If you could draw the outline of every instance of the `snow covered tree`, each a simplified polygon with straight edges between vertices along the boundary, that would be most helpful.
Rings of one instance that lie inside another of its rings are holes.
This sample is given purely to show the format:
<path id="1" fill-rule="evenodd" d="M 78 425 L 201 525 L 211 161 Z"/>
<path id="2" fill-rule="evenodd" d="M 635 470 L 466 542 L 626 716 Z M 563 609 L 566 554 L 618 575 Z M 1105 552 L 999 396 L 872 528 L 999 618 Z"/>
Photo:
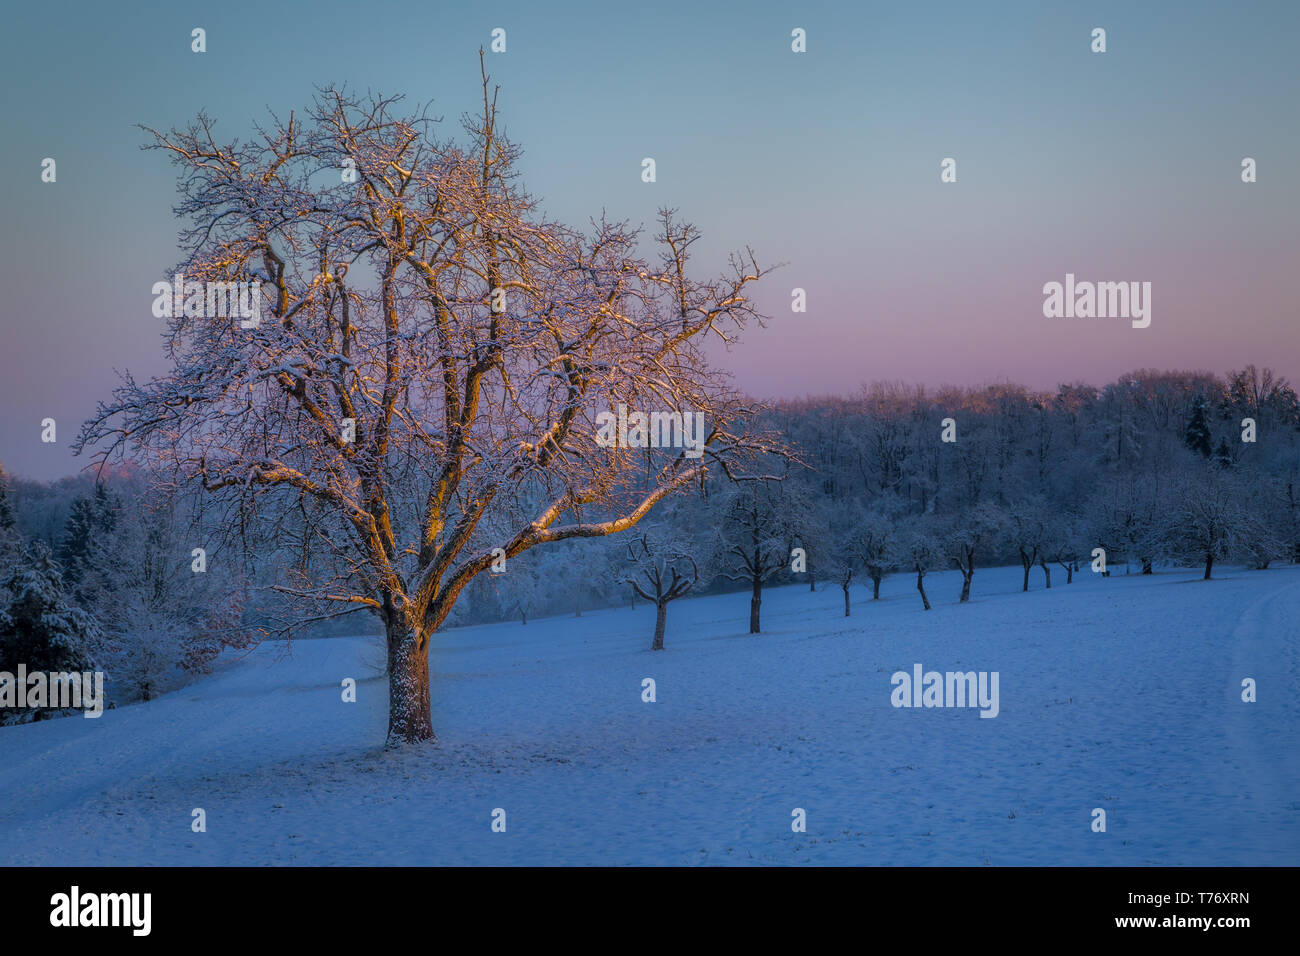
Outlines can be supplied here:
<path id="1" fill-rule="evenodd" d="M 23 663 L 29 671 L 65 672 L 91 670 L 94 666 L 91 647 L 99 635 L 97 624 L 90 616 L 72 603 L 65 593 L 60 569 L 46 544 L 38 541 L 22 549 L 0 586 L 5 601 L 0 607 L 0 671 L 14 672 L 18 664 Z"/>
<path id="2" fill-rule="evenodd" d="M 1045 502 L 1037 497 L 1016 502 L 1008 509 L 1006 527 L 1009 542 L 1018 554 L 1023 572 L 1022 590 L 1028 592 L 1030 570 L 1039 561 L 1046 533 L 1047 511 Z"/>
<path id="3" fill-rule="evenodd" d="M 725 503 L 721 532 L 731 564 L 726 574 L 731 579 L 747 583 L 751 590 L 749 634 L 760 633 L 760 617 L 763 585 L 774 575 L 788 566 L 797 528 L 792 523 L 789 502 L 780 481 L 745 482 L 732 488 Z"/>
<path id="4" fill-rule="evenodd" d="M 667 604 L 686 594 L 698 583 L 700 576 L 697 561 L 688 549 L 675 542 L 672 536 L 656 529 L 655 533 L 646 532 L 628 543 L 628 558 L 634 570 L 625 580 L 636 593 L 656 606 L 656 623 L 651 650 L 663 650 Z"/>
<path id="5" fill-rule="evenodd" d="M 1067 574 L 1067 584 L 1072 583 L 1074 571 L 1080 554 L 1089 552 L 1090 548 L 1084 548 L 1085 541 L 1084 522 L 1076 515 L 1065 513 L 1050 516 L 1044 526 L 1043 545 L 1039 556 L 1041 562 L 1052 562 L 1063 568 Z M 1050 588 L 1050 576 L 1045 570 L 1045 578 Z"/>
<path id="6" fill-rule="evenodd" d="M 390 743 L 431 739 L 429 645 L 469 582 L 490 568 L 498 547 L 509 557 L 555 542 L 609 535 L 634 526 L 662 501 L 714 471 L 743 471 L 745 460 L 775 444 L 748 425 L 753 411 L 704 357 L 706 339 L 728 341 L 756 315 L 748 291 L 762 273 L 750 253 L 735 256 L 718 279 L 695 279 L 689 252 L 698 232 L 664 209 L 657 228 L 658 262 L 640 257 L 638 232 L 602 219 L 586 234 L 546 219 L 516 181 L 517 148 L 498 129 L 495 94 L 484 73 L 482 112 L 467 123 L 465 144 L 437 137 L 434 122 L 420 112 L 401 116 L 398 100 L 325 89 L 307 112 L 275 120 L 251 141 L 220 143 L 206 114 L 185 129 L 150 133 L 181 170 L 179 216 L 189 220 L 179 272 L 187 283 L 250 283 L 257 315 L 213 319 L 187 307 L 168 319 L 169 373 L 144 384 L 129 376 L 83 428 L 76 449 L 97 448 L 100 459 L 131 452 L 200 487 L 240 519 L 231 524 L 272 535 L 278 519 L 309 497 L 320 510 L 311 542 L 321 555 L 308 576 L 276 587 L 305 606 L 304 619 L 368 609 L 384 623 L 388 659 Z M 655 415 L 656 428 L 610 426 L 619 409 Z"/>
<path id="7" fill-rule="evenodd" d="M 855 574 L 861 562 L 855 549 L 861 529 L 865 519 L 859 508 L 842 506 L 836 509 L 837 513 L 826 517 L 826 530 L 822 538 L 821 550 L 824 568 L 841 589 L 844 602 L 844 617 L 851 617 L 851 597 L 850 588 Z"/>
<path id="8" fill-rule="evenodd" d="M 1202 564 L 1204 568 L 1203 580 L 1210 580 L 1215 561 L 1229 556 L 1247 542 L 1248 528 L 1248 514 L 1244 506 L 1241 486 L 1214 467 L 1206 466 L 1184 480 L 1168 512 L 1165 533 L 1167 552 L 1175 560 L 1191 560 Z"/>
<path id="9" fill-rule="evenodd" d="M 109 579 L 114 570 L 109 565 L 121 503 L 109 494 L 104 482 L 98 481 L 91 496 L 80 495 L 75 499 L 65 527 L 58 558 L 65 585 L 78 605 L 94 615 L 96 607 L 108 601 L 112 586 Z"/>
<path id="10" fill-rule="evenodd" d="M 960 603 L 968 602 L 977 558 L 997 542 L 1004 533 L 1007 521 L 1005 513 L 1001 509 L 989 502 L 982 502 L 969 511 L 956 517 L 939 540 L 949 559 L 962 575 Z"/>
<path id="11" fill-rule="evenodd" d="M 74 501 L 65 528 L 58 556 L 59 563 L 63 570 L 65 580 L 70 583 L 75 583 L 80 577 L 87 560 L 87 554 L 94 529 L 93 505 L 90 499 L 84 496 L 78 496 Z"/>
<path id="12" fill-rule="evenodd" d="M 1288 553 L 1287 538 L 1288 516 L 1284 494 L 1276 480 L 1257 478 L 1252 482 L 1242 484 L 1243 500 L 1242 528 L 1240 538 L 1240 551 L 1252 569 L 1266 570 L 1273 561 L 1283 558 Z"/>
<path id="13" fill-rule="evenodd" d="M 538 562 L 521 555 L 499 572 L 491 572 L 485 577 L 495 589 L 503 611 L 506 617 L 518 616 L 522 626 L 527 626 L 529 614 L 537 614 L 544 604 L 545 589 L 539 579 Z"/>
<path id="14" fill-rule="evenodd" d="M 932 518 L 920 517 L 911 522 L 908 527 L 899 537 L 895 561 L 901 567 L 916 574 L 916 587 L 922 599 L 924 609 L 928 611 L 931 607 L 924 585 L 924 579 L 927 573 L 942 565 L 944 558 L 944 550 L 934 531 Z"/>
<path id="15" fill-rule="evenodd" d="M 849 541 L 849 547 L 853 555 L 863 566 L 873 585 L 873 600 L 879 600 L 881 582 L 885 574 L 892 569 L 897 552 L 896 544 L 895 521 L 884 513 L 870 511 L 854 529 Z"/>
<path id="16" fill-rule="evenodd" d="M 819 499 L 811 489 L 804 485 L 786 482 L 783 489 L 795 546 L 803 548 L 809 589 L 815 593 L 816 575 L 824 570 L 834 577 L 839 577 L 842 566 L 835 553 L 837 536 L 834 501 Z"/>
<path id="17" fill-rule="evenodd" d="M 1116 554 L 1139 565 L 1142 574 L 1152 574 L 1154 559 L 1165 550 L 1166 520 L 1174 499 L 1158 467 L 1147 475 L 1133 475 L 1113 481 L 1102 490 L 1103 506 L 1109 526 L 1107 534 L 1117 542 Z"/>
<path id="18" fill-rule="evenodd" d="M 1184 442 L 1188 448 L 1206 458 L 1210 457 L 1212 450 L 1212 439 L 1207 416 L 1207 403 L 1203 396 L 1198 395 L 1194 402 L 1191 417 L 1184 432 Z"/>
<path id="19" fill-rule="evenodd" d="M 1300 422 L 1300 400 L 1287 380 L 1278 376 L 1270 368 L 1258 369 L 1252 363 L 1241 370 L 1228 373 L 1223 403 L 1228 418 L 1238 422 L 1243 417 L 1252 417 L 1261 428 L 1273 426 L 1294 426 Z"/>

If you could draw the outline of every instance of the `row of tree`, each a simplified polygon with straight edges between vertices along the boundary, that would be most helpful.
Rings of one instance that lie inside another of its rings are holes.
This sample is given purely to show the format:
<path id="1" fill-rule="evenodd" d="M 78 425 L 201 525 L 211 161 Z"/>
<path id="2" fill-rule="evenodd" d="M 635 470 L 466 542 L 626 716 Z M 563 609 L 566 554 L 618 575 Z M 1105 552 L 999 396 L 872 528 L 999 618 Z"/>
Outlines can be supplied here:
<path id="1" fill-rule="evenodd" d="M 865 577 L 876 600 L 887 574 L 906 573 L 929 610 L 926 575 L 940 569 L 961 571 L 960 603 L 969 601 L 978 567 L 1019 562 L 1026 591 L 1035 567 L 1048 588 L 1056 567 L 1070 584 L 1082 561 L 1103 573 L 1119 563 L 1149 574 L 1159 562 L 1196 564 L 1208 580 L 1217 561 L 1235 560 L 1254 568 L 1300 557 L 1296 463 L 1300 449 L 1300 412 L 1288 383 L 1250 366 L 1221 380 L 1203 373 L 1137 373 L 1101 390 L 1073 384 L 1048 397 L 1010 386 L 936 392 L 894 385 L 867 386 L 856 400 L 790 401 L 766 413 L 771 427 L 783 430 L 802 460 L 770 480 L 736 481 L 709 475 L 693 494 L 667 502 L 631 534 L 510 558 L 473 583 L 450 623 L 477 623 L 610 605 L 638 597 L 657 606 L 652 648 L 663 648 L 668 604 L 683 595 L 743 587 L 750 593 L 749 630 L 760 632 L 763 588 L 777 582 L 831 580 L 842 589 L 846 615 L 851 614 L 851 583 Z M 0 660 L 105 669 L 117 700 L 146 699 L 205 666 L 226 646 L 239 646 L 297 616 L 284 603 L 319 558 L 311 545 L 313 517 L 307 507 L 279 518 L 275 545 L 225 554 L 197 573 L 192 544 L 216 539 L 221 514 L 202 514 L 200 500 L 158 493 L 157 481 L 130 470 L 48 486 L 19 482 L 19 515 L 0 472 Z M 955 420 L 956 441 L 943 442 L 944 418 Z"/>
<path id="2" fill-rule="evenodd" d="M 611 605 L 632 592 L 659 607 L 652 647 L 662 648 L 666 603 L 685 594 L 743 586 L 750 592 L 749 631 L 759 632 L 763 588 L 776 581 L 833 579 L 843 590 L 846 615 L 850 613 L 850 585 L 858 575 L 871 581 L 874 599 L 888 573 L 910 575 L 927 610 L 926 574 L 943 568 L 961 571 L 960 602 L 969 601 L 977 567 L 1019 563 L 1026 591 L 1035 567 L 1050 588 L 1055 567 L 1069 584 L 1083 561 L 1105 575 L 1117 564 L 1148 574 L 1160 563 L 1198 566 L 1208 580 L 1217 562 L 1229 560 L 1262 570 L 1276 560 L 1300 561 L 1300 404 L 1288 382 L 1250 365 L 1221 379 L 1208 373 L 1138 371 L 1102 389 L 1075 383 L 1049 395 L 1010 385 L 935 391 L 895 384 L 867 385 L 856 398 L 785 402 L 767 413 L 769 426 L 785 435 L 802 460 L 779 480 L 735 483 L 711 476 L 690 499 L 676 501 L 639 525 L 633 545 L 617 541 L 592 554 L 551 553 L 549 561 L 520 562 L 472 592 L 465 612 L 500 616 L 565 611 L 564 602 Z"/>

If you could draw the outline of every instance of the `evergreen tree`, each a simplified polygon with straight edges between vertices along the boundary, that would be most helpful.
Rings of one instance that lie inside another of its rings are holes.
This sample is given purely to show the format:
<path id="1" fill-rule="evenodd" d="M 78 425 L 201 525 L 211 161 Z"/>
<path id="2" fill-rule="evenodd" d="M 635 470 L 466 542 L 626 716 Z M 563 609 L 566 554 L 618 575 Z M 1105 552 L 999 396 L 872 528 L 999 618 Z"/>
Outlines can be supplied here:
<path id="1" fill-rule="evenodd" d="M 104 483 L 98 482 L 92 499 L 79 495 L 75 500 L 66 523 L 58 558 L 66 585 L 75 588 L 78 603 L 85 604 L 80 586 L 86 579 L 104 571 L 103 560 L 109 550 L 110 540 L 117 525 L 117 499 L 109 494 Z"/>
<path id="2" fill-rule="evenodd" d="M 75 585 L 81 578 L 87 564 L 87 558 L 94 526 L 94 509 L 91 500 L 83 496 L 78 496 L 74 501 L 71 511 L 65 525 L 64 533 L 58 556 L 58 560 L 63 570 L 63 580 L 70 585 Z"/>
<path id="3" fill-rule="evenodd" d="M 1209 458 L 1212 450 L 1211 435 L 1207 419 L 1207 411 L 1205 399 L 1199 395 L 1195 401 L 1191 419 L 1188 424 L 1184 436 L 1184 441 L 1188 448 L 1199 453 L 1205 458 Z"/>
<path id="4" fill-rule="evenodd" d="M 16 565 L 2 583 L 5 603 L 0 606 L 0 670 L 12 672 L 20 662 L 30 671 L 65 671 L 90 669 L 90 645 L 98 636 L 98 629 L 93 619 L 70 602 L 65 592 L 60 569 L 46 545 L 37 541 L 28 548 L 22 548 Z"/>
<path id="5" fill-rule="evenodd" d="M 1217 464 L 1222 468 L 1231 468 L 1235 463 L 1232 450 L 1225 438 L 1220 441 L 1215 451 L 1214 458 Z"/>
<path id="6" fill-rule="evenodd" d="M 93 524 L 96 531 L 103 535 L 111 535 L 115 529 L 117 524 L 117 514 L 120 503 L 116 496 L 109 494 L 106 484 L 102 481 L 96 483 L 95 493 L 92 506 Z"/>

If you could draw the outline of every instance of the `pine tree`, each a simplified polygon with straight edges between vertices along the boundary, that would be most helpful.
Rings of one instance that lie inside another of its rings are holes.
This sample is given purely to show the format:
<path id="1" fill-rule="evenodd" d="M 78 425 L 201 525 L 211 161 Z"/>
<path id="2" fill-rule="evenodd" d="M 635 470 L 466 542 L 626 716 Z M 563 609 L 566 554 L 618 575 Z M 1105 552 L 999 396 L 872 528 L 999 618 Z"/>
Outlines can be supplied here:
<path id="1" fill-rule="evenodd" d="M 95 527 L 94 505 L 91 500 L 83 496 L 78 496 L 75 500 L 66 523 L 58 558 L 63 570 L 63 580 L 70 585 L 75 585 L 82 577 L 86 567 L 91 538 Z"/>
<path id="2" fill-rule="evenodd" d="M 1211 435 L 1207 419 L 1206 403 L 1203 397 L 1198 396 L 1194 404 L 1192 416 L 1185 431 L 1184 440 L 1188 448 L 1199 453 L 1205 458 L 1209 458 L 1212 451 Z"/>
<path id="3" fill-rule="evenodd" d="M 92 507 L 94 529 L 102 535 L 111 535 L 115 529 L 117 524 L 117 514 L 120 503 L 116 496 L 110 495 L 104 482 L 97 482 Z"/>
<path id="4" fill-rule="evenodd" d="M 19 560 L 3 582 L 4 604 L 0 606 L 0 670 L 13 671 L 20 662 L 30 671 L 66 671 L 90 669 L 91 646 L 98 636 L 98 628 L 93 619 L 70 602 L 65 592 L 60 569 L 45 543 L 37 542 L 22 549 Z"/>

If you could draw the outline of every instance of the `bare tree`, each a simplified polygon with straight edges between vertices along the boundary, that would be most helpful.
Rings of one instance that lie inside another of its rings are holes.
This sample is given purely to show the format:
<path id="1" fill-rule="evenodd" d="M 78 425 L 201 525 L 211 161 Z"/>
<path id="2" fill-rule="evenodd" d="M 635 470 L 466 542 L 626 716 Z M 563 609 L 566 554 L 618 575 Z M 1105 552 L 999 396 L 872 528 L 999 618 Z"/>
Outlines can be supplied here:
<path id="1" fill-rule="evenodd" d="M 725 505 L 722 533 L 732 565 L 727 577 L 750 584 L 751 590 L 750 617 L 750 634 L 760 633 L 760 615 L 763 586 L 768 579 L 788 565 L 796 530 L 791 519 L 790 504 L 781 481 L 748 482 L 733 489 Z"/>
<path id="2" fill-rule="evenodd" d="M 1080 544 L 1082 537 L 1080 519 L 1076 516 L 1067 514 L 1052 517 L 1046 524 L 1040 561 L 1055 562 L 1067 572 L 1067 584 L 1072 583 L 1074 570 L 1081 549 Z"/>
<path id="3" fill-rule="evenodd" d="M 1004 513 L 990 502 L 982 502 L 966 513 L 957 517 L 942 540 L 949 558 L 962 575 L 960 603 L 969 602 L 972 581 L 976 566 L 977 556 L 1003 533 L 1006 521 Z"/>
<path id="4" fill-rule="evenodd" d="M 916 573 L 916 587 L 922 599 L 924 609 L 928 611 L 932 608 L 924 587 L 924 578 L 927 573 L 943 563 L 943 549 L 933 534 L 929 518 L 918 518 L 900 538 L 896 561 L 901 566 Z"/>
<path id="5" fill-rule="evenodd" d="M 896 552 L 896 537 L 893 520 L 883 514 L 873 513 L 867 515 L 858 526 L 850 539 L 849 546 L 854 557 L 864 566 L 873 586 L 873 600 L 879 600 L 881 582 L 885 573 L 891 569 Z"/>
<path id="6" fill-rule="evenodd" d="M 699 580 L 699 569 L 695 559 L 685 548 L 673 544 L 665 536 L 644 534 L 636 540 L 628 543 L 628 556 L 637 572 L 625 579 L 636 593 L 656 606 L 656 621 L 652 650 L 662 650 L 666 623 L 666 612 L 668 603 L 686 594 Z M 636 574 L 645 579 L 647 587 L 642 586 Z M 689 565 L 689 577 L 686 572 Z"/>
<path id="7" fill-rule="evenodd" d="M 1009 509 L 1006 526 L 1011 545 L 1015 548 L 1020 559 L 1023 572 L 1022 590 L 1027 592 L 1029 588 L 1029 573 L 1035 563 L 1039 563 L 1046 531 L 1046 505 L 1041 499 L 1033 498 L 1014 503 Z"/>
<path id="8" fill-rule="evenodd" d="M 1204 568 L 1203 579 L 1210 581 L 1215 560 L 1226 557 L 1248 544 L 1250 523 L 1243 500 L 1245 488 L 1211 464 L 1198 469 L 1185 479 L 1175 498 L 1176 504 L 1170 509 L 1165 530 L 1167 554 L 1176 559 L 1188 559 L 1202 563 Z"/>
<path id="9" fill-rule="evenodd" d="M 864 520 L 859 509 L 850 505 L 838 507 L 837 514 L 827 516 L 823 523 L 825 529 L 821 537 L 824 564 L 830 575 L 841 586 L 844 602 L 844 617 L 851 617 L 851 596 L 850 589 L 859 561 L 854 545 Z"/>
<path id="10" fill-rule="evenodd" d="M 748 289 L 762 274 L 751 253 L 733 256 L 727 274 L 704 282 L 690 277 L 689 252 L 698 232 L 664 209 L 655 238 L 662 254 L 654 265 L 639 257 L 637 231 L 602 219 L 586 234 L 543 218 L 513 171 L 519 151 L 497 129 L 495 92 L 484 72 L 482 114 L 465 120 L 466 146 L 439 139 L 427 113 L 398 114 L 399 99 L 324 89 L 306 114 L 275 119 L 250 142 L 219 144 L 205 114 L 185 129 L 150 134 L 180 169 L 179 215 L 193 223 L 182 235 L 186 282 L 257 282 L 268 313 L 258 324 L 202 317 L 187 309 L 169 319 L 166 342 L 171 372 L 145 384 L 128 376 L 80 432 L 76 450 L 97 446 L 100 461 L 135 450 L 207 490 L 249 526 L 260 520 L 267 531 L 302 498 L 320 506 L 312 541 L 327 558 L 278 589 L 327 616 L 367 609 L 383 620 L 387 637 L 390 742 L 431 739 L 429 644 L 469 582 L 498 559 L 563 540 L 608 535 L 634 526 L 660 502 L 718 468 L 731 474 L 769 442 L 746 427 L 751 410 L 704 358 L 702 346 L 711 335 L 727 342 L 755 316 Z M 621 406 L 705 425 L 693 447 L 661 447 L 642 435 L 610 443 L 606 415 Z"/>

